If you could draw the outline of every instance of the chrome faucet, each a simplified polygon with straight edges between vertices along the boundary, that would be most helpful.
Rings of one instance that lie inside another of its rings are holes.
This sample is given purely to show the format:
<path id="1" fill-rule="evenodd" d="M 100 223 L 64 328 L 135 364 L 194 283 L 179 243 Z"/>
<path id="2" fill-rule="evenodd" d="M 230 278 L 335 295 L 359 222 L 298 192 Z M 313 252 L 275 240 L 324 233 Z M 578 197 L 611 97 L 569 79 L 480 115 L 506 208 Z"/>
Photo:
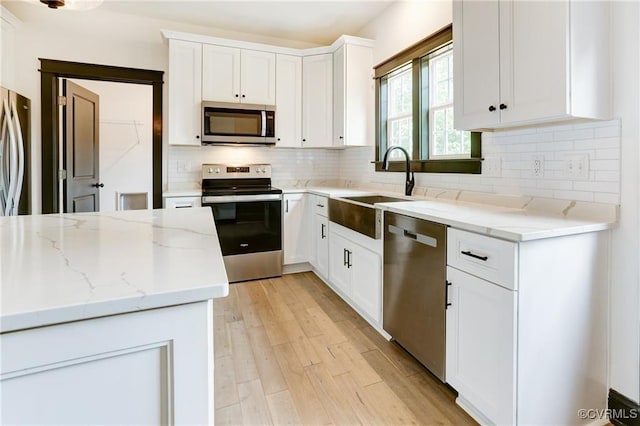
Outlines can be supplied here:
<path id="1" fill-rule="evenodd" d="M 415 184 L 414 173 L 410 171 L 409 154 L 405 149 L 400 146 L 392 146 L 387 149 L 384 155 L 382 169 L 387 171 L 389 167 L 389 161 L 388 157 L 391 151 L 395 149 L 399 149 L 404 153 L 405 157 L 406 180 L 405 185 L 405 195 L 410 196 Z"/>

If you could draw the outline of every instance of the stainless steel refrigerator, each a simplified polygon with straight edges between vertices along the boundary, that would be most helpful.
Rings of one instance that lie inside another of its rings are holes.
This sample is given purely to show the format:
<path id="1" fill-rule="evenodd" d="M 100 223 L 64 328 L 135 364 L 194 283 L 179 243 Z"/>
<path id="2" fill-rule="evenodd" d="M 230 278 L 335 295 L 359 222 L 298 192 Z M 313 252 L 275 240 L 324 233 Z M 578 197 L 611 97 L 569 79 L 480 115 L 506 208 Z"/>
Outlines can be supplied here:
<path id="1" fill-rule="evenodd" d="M 0 88 L 0 206 L 0 216 L 7 216 L 31 213 L 30 198 L 30 99 L 5 88 Z"/>

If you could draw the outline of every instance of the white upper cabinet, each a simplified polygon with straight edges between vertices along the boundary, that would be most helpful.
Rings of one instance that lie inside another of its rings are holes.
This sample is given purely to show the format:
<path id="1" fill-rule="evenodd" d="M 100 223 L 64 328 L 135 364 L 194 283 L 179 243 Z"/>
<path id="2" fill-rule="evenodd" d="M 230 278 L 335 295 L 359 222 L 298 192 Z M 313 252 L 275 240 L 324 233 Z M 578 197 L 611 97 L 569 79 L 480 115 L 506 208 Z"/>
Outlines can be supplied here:
<path id="1" fill-rule="evenodd" d="M 454 94 L 455 128 L 463 130 L 474 130 L 498 128 L 564 120 L 575 118 L 608 119 L 611 113 L 610 93 L 609 2 L 564 1 L 560 2 L 530 2 L 507 0 L 477 2 L 464 0 L 455 0 L 453 6 L 454 69 Z"/>
<path id="2" fill-rule="evenodd" d="M 276 57 L 275 53 L 241 49 L 241 96 L 242 102 L 257 104 L 275 105 L 276 101 L 275 89 L 276 87 Z"/>
<path id="3" fill-rule="evenodd" d="M 203 68 L 202 100 L 213 101 L 274 105 L 275 103 L 276 57 L 275 53 L 204 44 L 203 49 Z"/>
<path id="4" fill-rule="evenodd" d="M 203 61 L 202 68 L 203 75 L 202 90 L 202 100 L 210 101 L 231 102 L 240 102 L 240 49 L 236 48 L 204 44 L 202 48 Z"/>
<path id="5" fill-rule="evenodd" d="M 276 112 L 276 147 L 300 147 L 302 143 L 302 57 L 282 54 L 276 54 Z"/>
<path id="6" fill-rule="evenodd" d="M 169 72 L 168 97 L 169 101 L 168 120 L 169 144 L 174 145 L 200 145 L 201 88 L 202 54 L 202 45 L 198 43 L 171 39 L 169 43 Z"/>
<path id="7" fill-rule="evenodd" d="M 303 95 L 302 110 L 302 147 L 332 147 L 333 85 L 333 54 L 321 54 L 303 57 L 303 64 L 302 91 Z"/>
<path id="8" fill-rule="evenodd" d="M 374 98 L 373 57 L 372 48 L 364 46 L 349 44 L 345 44 L 333 53 L 333 146 L 357 146 L 372 145 L 374 141 Z"/>

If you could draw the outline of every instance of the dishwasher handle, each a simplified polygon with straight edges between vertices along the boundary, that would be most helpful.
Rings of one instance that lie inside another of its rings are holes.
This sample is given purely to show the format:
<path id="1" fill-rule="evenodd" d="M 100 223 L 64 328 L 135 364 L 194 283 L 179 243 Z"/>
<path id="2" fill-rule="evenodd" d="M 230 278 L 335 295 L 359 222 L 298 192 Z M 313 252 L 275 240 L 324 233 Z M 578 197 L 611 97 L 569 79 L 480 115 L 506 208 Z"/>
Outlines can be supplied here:
<path id="1" fill-rule="evenodd" d="M 414 232 L 398 227 L 394 225 L 388 225 L 388 231 L 393 234 L 406 238 L 412 239 L 419 243 L 435 248 L 438 246 L 437 239 L 433 237 L 426 235 Z"/>

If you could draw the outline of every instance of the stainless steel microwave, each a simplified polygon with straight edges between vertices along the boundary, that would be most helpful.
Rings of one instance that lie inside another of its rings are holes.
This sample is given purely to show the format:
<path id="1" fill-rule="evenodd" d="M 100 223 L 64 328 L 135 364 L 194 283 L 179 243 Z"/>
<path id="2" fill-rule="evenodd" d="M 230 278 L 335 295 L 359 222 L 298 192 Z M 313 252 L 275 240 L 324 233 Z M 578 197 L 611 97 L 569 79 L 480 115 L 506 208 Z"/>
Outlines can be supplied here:
<path id="1" fill-rule="evenodd" d="M 201 138 L 203 144 L 272 144 L 276 143 L 275 132 L 275 106 L 251 104 L 230 103 L 203 101 L 202 106 L 202 133 Z"/>

